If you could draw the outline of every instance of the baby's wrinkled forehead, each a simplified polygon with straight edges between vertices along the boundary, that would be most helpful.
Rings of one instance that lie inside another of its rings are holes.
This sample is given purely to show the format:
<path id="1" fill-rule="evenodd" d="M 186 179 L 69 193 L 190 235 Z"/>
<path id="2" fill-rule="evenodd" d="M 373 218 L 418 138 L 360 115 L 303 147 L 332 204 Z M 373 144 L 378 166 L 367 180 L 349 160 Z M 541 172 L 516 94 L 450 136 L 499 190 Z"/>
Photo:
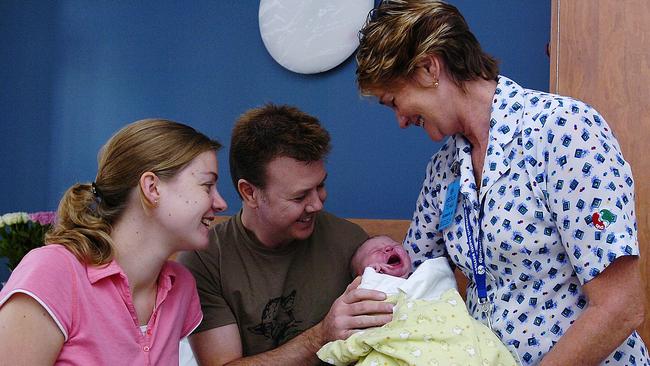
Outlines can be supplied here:
<path id="1" fill-rule="evenodd" d="M 364 247 L 365 246 L 372 249 L 376 248 L 380 248 L 399 245 L 399 243 L 387 236 L 377 236 L 369 239 L 364 243 Z"/>

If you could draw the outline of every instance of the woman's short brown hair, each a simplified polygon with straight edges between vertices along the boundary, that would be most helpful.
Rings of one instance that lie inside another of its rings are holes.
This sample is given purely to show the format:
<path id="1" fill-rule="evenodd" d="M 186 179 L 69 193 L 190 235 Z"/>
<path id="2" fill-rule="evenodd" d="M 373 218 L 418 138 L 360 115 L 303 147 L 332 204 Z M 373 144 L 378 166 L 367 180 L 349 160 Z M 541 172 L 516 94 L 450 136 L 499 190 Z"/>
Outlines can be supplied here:
<path id="1" fill-rule="evenodd" d="M 414 74 L 417 65 L 428 55 L 436 55 L 442 58 L 449 74 L 456 85 L 464 89 L 463 82 L 482 78 L 486 80 L 496 80 L 498 73 L 497 61 L 483 51 L 477 39 L 471 32 L 464 18 L 455 6 L 436 0 L 383 0 L 379 6 L 370 13 L 367 21 L 360 33 L 360 44 L 356 57 L 358 65 L 356 73 L 358 86 L 363 94 L 372 94 L 371 90 L 388 86 L 408 78 Z"/>

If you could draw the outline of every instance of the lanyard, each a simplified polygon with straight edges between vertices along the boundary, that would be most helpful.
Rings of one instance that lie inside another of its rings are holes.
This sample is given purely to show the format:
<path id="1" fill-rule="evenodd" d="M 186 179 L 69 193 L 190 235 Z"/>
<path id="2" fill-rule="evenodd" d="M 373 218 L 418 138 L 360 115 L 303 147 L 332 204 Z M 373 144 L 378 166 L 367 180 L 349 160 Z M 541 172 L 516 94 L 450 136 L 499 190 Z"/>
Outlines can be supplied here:
<path id="1" fill-rule="evenodd" d="M 462 199 L 465 216 L 464 222 L 467 241 L 469 249 L 468 253 L 472 264 L 472 269 L 478 295 L 480 309 L 486 316 L 488 323 L 488 327 L 492 330 L 491 319 L 492 305 L 487 294 L 485 261 L 482 242 L 481 227 L 482 218 L 479 212 L 478 224 L 479 232 L 475 244 L 473 229 L 470 223 L 470 217 L 471 211 L 464 198 Z"/>

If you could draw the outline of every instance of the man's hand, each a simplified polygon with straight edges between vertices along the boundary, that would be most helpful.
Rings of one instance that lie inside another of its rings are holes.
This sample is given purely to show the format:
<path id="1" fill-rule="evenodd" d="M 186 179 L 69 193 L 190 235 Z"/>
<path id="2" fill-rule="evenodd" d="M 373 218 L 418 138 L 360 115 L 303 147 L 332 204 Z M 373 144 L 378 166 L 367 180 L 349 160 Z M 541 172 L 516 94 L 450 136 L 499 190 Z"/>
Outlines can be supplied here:
<path id="1" fill-rule="evenodd" d="M 329 312 L 320 324 L 322 341 L 322 344 L 335 340 L 346 339 L 355 332 L 366 328 L 380 326 L 384 325 L 392 319 L 393 304 L 385 302 L 386 296 L 383 292 L 365 289 L 359 289 L 358 287 L 361 282 L 361 277 L 357 277 L 353 282 L 349 284 L 345 291 L 332 305 Z"/>
<path id="2" fill-rule="evenodd" d="M 233 324 L 216 328 L 190 336 L 190 342 L 199 363 L 203 365 L 261 365 L 314 365 L 319 363 L 316 353 L 323 345 L 332 340 L 345 339 L 358 330 L 383 325 L 391 320 L 393 305 L 383 301 L 387 298 L 383 292 L 357 288 L 361 281 L 361 277 L 357 277 L 335 301 L 326 316 L 322 321 L 278 348 L 252 356 L 242 358 L 242 347 L 237 325 Z"/>

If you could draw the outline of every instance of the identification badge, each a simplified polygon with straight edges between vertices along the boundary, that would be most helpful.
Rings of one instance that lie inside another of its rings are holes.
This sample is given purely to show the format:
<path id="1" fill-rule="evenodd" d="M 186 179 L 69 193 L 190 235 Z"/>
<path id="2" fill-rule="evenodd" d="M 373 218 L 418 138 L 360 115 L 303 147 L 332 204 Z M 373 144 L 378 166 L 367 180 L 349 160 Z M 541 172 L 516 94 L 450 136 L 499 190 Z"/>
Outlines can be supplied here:
<path id="1" fill-rule="evenodd" d="M 447 193 L 445 199 L 443 211 L 441 215 L 438 230 L 441 231 L 451 225 L 456 209 L 458 200 L 458 196 L 460 188 L 460 178 L 456 178 L 447 188 Z"/>

